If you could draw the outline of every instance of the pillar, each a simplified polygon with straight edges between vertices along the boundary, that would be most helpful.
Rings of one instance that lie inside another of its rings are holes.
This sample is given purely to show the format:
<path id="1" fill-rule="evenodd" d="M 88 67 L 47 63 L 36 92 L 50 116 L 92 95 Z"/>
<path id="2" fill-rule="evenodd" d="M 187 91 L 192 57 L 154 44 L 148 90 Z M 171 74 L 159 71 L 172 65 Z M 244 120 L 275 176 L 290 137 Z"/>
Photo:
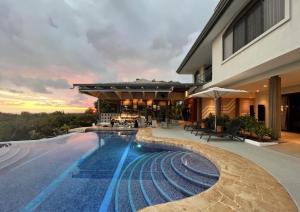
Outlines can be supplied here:
<path id="1" fill-rule="evenodd" d="M 272 131 L 272 137 L 273 139 L 277 139 L 281 137 L 281 113 L 280 109 L 281 103 L 281 78 L 278 76 L 274 76 L 269 79 L 269 125 Z"/>
<path id="2" fill-rule="evenodd" d="M 101 119 L 100 103 L 100 98 L 98 98 L 97 103 L 97 115 L 98 113 L 97 121 L 101 122 L 100 118 Z"/>
<path id="3" fill-rule="evenodd" d="M 216 98 L 215 101 L 215 105 L 216 115 L 217 117 L 221 116 L 222 104 L 222 98 L 220 97 L 218 98 Z"/>
<path id="4" fill-rule="evenodd" d="M 202 99 L 201 98 L 197 98 L 197 122 L 200 122 L 202 119 Z"/>
<path id="5" fill-rule="evenodd" d="M 241 99 L 237 98 L 235 100 L 235 117 L 239 117 L 240 115 L 240 100 Z"/>

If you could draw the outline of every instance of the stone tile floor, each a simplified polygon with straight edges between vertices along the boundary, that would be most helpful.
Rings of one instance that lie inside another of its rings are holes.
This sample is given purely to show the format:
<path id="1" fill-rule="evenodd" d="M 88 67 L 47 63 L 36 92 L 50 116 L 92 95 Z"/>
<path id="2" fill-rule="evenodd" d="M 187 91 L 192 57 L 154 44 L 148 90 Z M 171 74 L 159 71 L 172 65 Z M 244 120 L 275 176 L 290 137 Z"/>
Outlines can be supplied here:
<path id="1" fill-rule="evenodd" d="M 288 165 L 292 161 L 298 158 L 288 156 L 283 157 L 284 154 L 266 148 L 256 147 L 243 143 L 221 141 L 211 142 L 207 145 L 198 138 L 184 131 L 180 128 L 166 129 L 157 128 L 153 130 L 153 136 L 151 129 L 140 129 L 136 138 L 149 142 L 160 143 L 178 146 L 189 149 L 202 154 L 214 162 L 220 170 L 221 176 L 217 184 L 207 191 L 189 198 L 183 200 L 146 208 L 145 211 L 151 211 L 155 209 L 159 211 L 233 211 L 297 211 L 297 208 L 290 196 L 281 185 L 292 187 L 297 183 L 294 178 L 295 170 L 292 174 L 285 171 L 291 171 Z M 294 191 L 289 189 L 289 193 L 293 195 L 294 200 L 296 201 L 294 194 L 297 193 L 297 189 Z M 264 170 L 264 168 L 277 178 L 277 180 Z M 278 183 L 278 179 L 283 180 L 285 178 L 289 179 Z M 254 163 L 244 158 L 251 159 Z M 298 165 L 292 163 L 292 167 Z M 259 164 L 262 168 L 256 165 L 255 163 Z M 234 152 L 238 154 L 230 153 Z"/>

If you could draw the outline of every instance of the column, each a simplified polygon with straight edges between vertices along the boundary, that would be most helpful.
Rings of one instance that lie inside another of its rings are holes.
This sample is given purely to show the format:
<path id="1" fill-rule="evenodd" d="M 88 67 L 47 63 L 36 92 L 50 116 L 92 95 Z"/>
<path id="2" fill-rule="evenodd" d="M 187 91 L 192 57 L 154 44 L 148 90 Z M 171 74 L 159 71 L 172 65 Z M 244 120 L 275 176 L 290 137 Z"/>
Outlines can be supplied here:
<path id="1" fill-rule="evenodd" d="M 222 98 L 220 97 L 218 98 L 216 98 L 215 101 L 215 105 L 216 115 L 217 117 L 221 116 L 222 104 Z"/>
<path id="2" fill-rule="evenodd" d="M 274 76 L 269 79 L 269 125 L 272 131 L 272 135 L 273 139 L 277 139 L 281 137 L 281 113 L 280 109 L 281 103 L 281 78 L 278 76 Z"/>
<path id="3" fill-rule="evenodd" d="M 235 117 L 239 117 L 240 115 L 240 100 L 241 99 L 237 98 L 235 100 Z"/>
<path id="4" fill-rule="evenodd" d="M 100 99 L 98 96 L 97 103 L 97 115 L 98 113 L 97 121 L 101 122 L 101 117 L 100 104 Z"/>
<path id="5" fill-rule="evenodd" d="M 201 98 L 197 98 L 197 122 L 200 122 L 202 119 L 202 99 Z"/>

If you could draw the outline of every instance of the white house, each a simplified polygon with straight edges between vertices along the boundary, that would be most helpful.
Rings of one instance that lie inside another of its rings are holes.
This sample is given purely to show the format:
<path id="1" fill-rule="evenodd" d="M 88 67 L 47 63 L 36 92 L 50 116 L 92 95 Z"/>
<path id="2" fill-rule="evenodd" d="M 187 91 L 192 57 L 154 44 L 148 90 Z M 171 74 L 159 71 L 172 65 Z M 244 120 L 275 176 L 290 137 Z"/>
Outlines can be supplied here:
<path id="1" fill-rule="evenodd" d="M 300 0 L 221 0 L 217 6 L 212 16 L 179 67 L 177 73 L 194 75 L 194 82 L 202 85 L 190 92 L 194 92 L 215 86 L 248 90 L 249 94 L 243 98 L 223 100 L 223 112 L 233 116 L 248 114 L 254 115 L 260 120 L 264 121 L 272 129 L 274 138 L 279 138 L 281 130 L 300 132 Z M 194 101 L 197 109 L 197 120 L 214 111 L 213 101 L 208 99 Z"/>

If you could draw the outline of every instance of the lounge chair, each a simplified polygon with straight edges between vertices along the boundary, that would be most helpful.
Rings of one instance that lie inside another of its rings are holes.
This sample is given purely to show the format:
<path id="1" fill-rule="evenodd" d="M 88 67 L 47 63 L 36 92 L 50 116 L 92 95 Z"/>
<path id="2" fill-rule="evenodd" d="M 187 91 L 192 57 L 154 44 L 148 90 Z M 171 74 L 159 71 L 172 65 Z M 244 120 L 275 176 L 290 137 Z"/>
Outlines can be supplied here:
<path id="1" fill-rule="evenodd" d="M 192 124 L 185 124 L 184 126 L 184 130 L 188 131 L 192 129 L 193 127 L 197 125 L 197 122 L 193 122 Z"/>
<path id="2" fill-rule="evenodd" d="M 193 133 L 191 134 L 195 133 L 195 136 L 199 135 L 200 132 L 208 132 L 214 129 L 214 122 L 204 122 L 205 126 L 204 124 L 204 128 L 201 124 L 201 123 L 192 129 L 191 133 Z"/>
<path id="3" fill-rule="evenodd" d="M 206 130 L 201 133 L 200 137 L 201 139 L 203 135 L 208 135 L 208 137 L 207 142 L 209 142 L 211 138 L 211 136 L 226 137 L 230 138 L 232 140 L 244 141 L 245 139 L 244 137 L 240 136 L 241 122 L 238 120 L 234 120 L 230 121 L 226 128 L 224 132 L 216 132 L 215 129 Z"/>

